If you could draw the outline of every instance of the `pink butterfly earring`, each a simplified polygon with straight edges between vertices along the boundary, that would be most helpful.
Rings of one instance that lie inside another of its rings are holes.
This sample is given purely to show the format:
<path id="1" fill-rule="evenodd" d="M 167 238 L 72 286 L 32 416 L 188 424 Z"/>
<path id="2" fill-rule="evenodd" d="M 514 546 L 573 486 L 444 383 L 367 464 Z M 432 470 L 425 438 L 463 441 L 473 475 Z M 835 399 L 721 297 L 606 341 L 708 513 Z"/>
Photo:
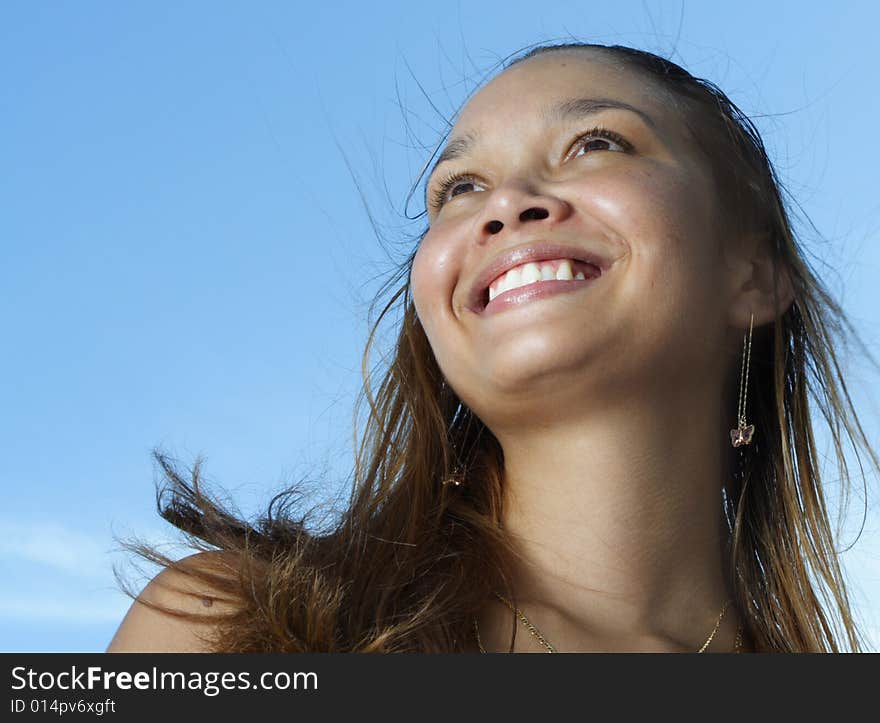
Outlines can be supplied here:
<path id="1" fill-rule="evenodd" d="M 737 417 L 738 428 L 730 430 L 730 435 L 732 446 L 737 447 L 750 444 L 755 430 L 754 424 L 747 426 L 745 414 L 748 383 L 748 370 L 750 362 L 751 341 L 754 316 L 752 312 L 748 336 L 744 335 L 743 361 L 741 371 L 740 390 Z"/>

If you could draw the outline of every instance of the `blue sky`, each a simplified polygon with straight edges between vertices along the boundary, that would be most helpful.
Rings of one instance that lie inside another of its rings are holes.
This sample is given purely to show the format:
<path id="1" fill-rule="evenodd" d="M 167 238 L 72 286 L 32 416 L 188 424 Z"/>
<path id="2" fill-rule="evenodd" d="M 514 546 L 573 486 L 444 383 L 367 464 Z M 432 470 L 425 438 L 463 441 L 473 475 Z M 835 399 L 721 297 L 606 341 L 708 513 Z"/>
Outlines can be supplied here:
<path id="1" fill-rule="evenodd" d="M 2 490 L 6 503 L 0 513 L 0 651 L 87 651 L 104 649 L 130 602 L 115 587 L 110 564 L 123 562 L 112 535 L 138 533 L 169 544 L 176 538 L 155 512 L 150 448 L 159 445 L 186 461 L 203 453 L 208 477 L 227 488 L 247 514 L 257 512 L 270 492 L 301 476 L 345 478 L 351 458 L 351 416 L 367 329 L 367 305 L 388 262 L 371 228 L 347 160 L 388 236 L 403 241 L 415 228 L 400 215 L 408 191 L 444 126 L 419 89 L 447 116 L 497 60 L 531 43 L 569 38 L 631 45 L 668 55 L 695 74 L 714 80 L 756 121 L 782 179 L 820 231 L 803 237 L 808 248 L 830 266 L 825 277 L 871 349 L 878 353 L 880 213 L 875 172 L 880 165 L 874 29 L 880 17 L 870 2 L 805 7 L 802 3 L 526 2 L 490 0 L 477 3 L 92 2 L 62 3 L 4 2 L 0 8 L 0 268 Z M 843 556 L 858 612 L 880 650 L 880 520 L 877 479 L 870 478 L 870 512 L 861 540 Z M 871 439 L 878 441 L 878 373 L 849 356 L 854 400 Z"/>

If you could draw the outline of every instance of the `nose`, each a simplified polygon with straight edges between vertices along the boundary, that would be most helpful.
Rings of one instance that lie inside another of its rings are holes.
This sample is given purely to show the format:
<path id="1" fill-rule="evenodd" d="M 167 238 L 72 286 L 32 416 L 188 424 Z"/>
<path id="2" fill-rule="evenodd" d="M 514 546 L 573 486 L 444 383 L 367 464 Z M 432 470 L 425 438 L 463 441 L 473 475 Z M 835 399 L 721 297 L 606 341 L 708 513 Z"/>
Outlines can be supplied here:
<path id="1" fill-rule="evenodd" d="M 482 210 L 479 226 L 480 230 L 480 240 L 484 242 L 493 236 L 498 234 L 506 227 L 511 234 L 524 224 L 540 223 L 551 227 L 569 217 L 573 211 L 572 206 L 565 200 L 554 195 L 536 192 L 530 186 L 520 183 L 510 183 L 496 189 Z"/>

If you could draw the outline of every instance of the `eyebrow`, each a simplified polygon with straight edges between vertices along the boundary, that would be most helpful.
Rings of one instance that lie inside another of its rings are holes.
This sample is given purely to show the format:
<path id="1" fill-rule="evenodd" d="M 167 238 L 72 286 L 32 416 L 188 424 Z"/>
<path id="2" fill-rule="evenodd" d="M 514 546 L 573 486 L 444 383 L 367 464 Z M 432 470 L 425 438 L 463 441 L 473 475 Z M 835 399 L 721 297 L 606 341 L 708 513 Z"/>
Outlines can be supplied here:
<path id="1" fill-rule="evenodd" d="M 657 130 L 657 125 L 653 118 L 643 111 L 627 103 L 613 99 L 605 98 L 569 98 L 557 102 L 540 110 L 539 115 L 547 126 L 559 122 L 586 117 L 610 109 L 620 109 L 629 111 L 638 115 L 652 129 Z M 425 184 L 429 184 L 437 168 L 442 164 L 468 155 L 478 143 L 478 136 L 471 132 L 449 141 L 431 168 Z"/>

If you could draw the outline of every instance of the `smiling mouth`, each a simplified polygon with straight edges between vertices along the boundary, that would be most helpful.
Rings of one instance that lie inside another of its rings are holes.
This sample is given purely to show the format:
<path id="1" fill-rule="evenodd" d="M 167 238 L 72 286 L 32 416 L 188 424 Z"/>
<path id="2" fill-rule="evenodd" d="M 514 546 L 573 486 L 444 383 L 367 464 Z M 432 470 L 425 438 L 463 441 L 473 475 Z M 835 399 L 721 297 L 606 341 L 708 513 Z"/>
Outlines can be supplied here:
<path id="1" fill-rule="evenodd" d="M 601 269 L 590 263 L 574 259 L 561 258 L 542 261 L 528 262 L 514 267 L 497 277 L 482 293 L 480 308 L 476 310 L 481 313 L 488 308 L 495 308 L 578 288 L 601 276 Z"/>

